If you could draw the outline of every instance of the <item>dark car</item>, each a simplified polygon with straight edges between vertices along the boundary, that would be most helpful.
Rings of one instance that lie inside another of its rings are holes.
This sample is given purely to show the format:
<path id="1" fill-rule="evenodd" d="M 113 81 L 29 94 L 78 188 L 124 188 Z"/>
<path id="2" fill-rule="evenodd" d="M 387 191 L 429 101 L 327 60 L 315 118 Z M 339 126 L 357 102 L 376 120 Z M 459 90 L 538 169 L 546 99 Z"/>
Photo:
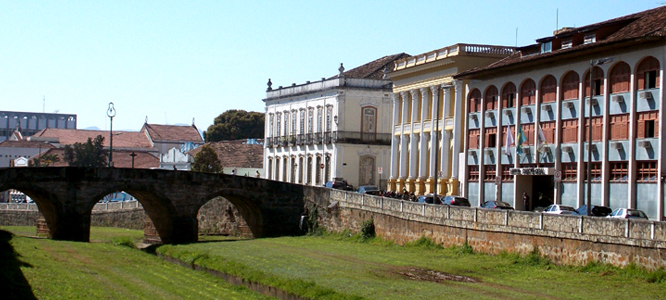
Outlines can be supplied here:
<path id="1" fill-rule="evenodd" d="M 486 201 L 482 203 L 481 208 L 498 209 L 502 209 L 513 210 L 514 208 L 509 204 L 505 202 L 501 201 Z"/>
<path id="2" fill-rule="evenodd" d="M 445 197 L 442 201 L 442 204 L 447 205 L 461 206 L 465 206 L 470 207 L 471 205 L 467 198 L 459 196 L 450 195 Z"/>
<path id="3" fill-rule="evenodd" d="M 346 181 L 328 181 L 330 182 L 326 182 L 325 187 L 329 188 L 343 190 L 352 191 L 354 190 L 353 186 L 349 185 L 348 185 Z"/>
<path id="4" fill-rule="evenodd" d="M 381 192 L 377 186 L 360 186 L 358 192 L 358 193 L 374 195 L 381 195 Z"/>
<path id="5" fill-rule="evenodd" d="M 591 211 L 591 216 L 601 217 L 605 217 L 609 215 L 612 211 L 612 209 L 608 207 L 604 206 L 593 205 Z M 587 215 L 587 205 L 583 205 L 579 207 L 578 207 L 573 214 L 576 215 L 580 215 L 584 216 Z"/>
<path id="6" fill-rule="evenodd" d="M 421 203 L 436 204 L 441 204 L 441 198 L 439 194 L 436 200 L 434 196 L 432 193 L 430 194 L 418 196 L 417 201 L 417 202 Z"/>

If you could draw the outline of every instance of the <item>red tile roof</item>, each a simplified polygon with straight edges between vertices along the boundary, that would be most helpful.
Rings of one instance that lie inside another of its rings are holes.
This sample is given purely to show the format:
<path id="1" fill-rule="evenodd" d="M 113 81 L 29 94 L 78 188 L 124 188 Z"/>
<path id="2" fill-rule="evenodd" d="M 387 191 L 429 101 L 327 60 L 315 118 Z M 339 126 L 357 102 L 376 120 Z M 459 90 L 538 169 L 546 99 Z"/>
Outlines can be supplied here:
<path id="1" fill-rule="evenodd" d="M 245 139 L 243 140 L 212 142 L 204 144 L 209 146 L 214 149 L 223 167 L 254 168 L 263 168 L 263 155 L 264 151 L 263 144 L 247 144 Z M 188 152 L 193 158 L 200 152 L 203 146 L 200 146 Z M 257 142 L 264 143 L 261 139 Z"/>
<path id="2" fill-rule="evenodd" d="M 146 123 L 141 130 L 142 132 L 147 131 L 150 138 L 154 141 L 173 141 L 178 142 L 180 141 L 203 142 L 203 139 L 200 134 L 198 130 L 195 125 L 187 126 L 168 125 L 148 124 Z"/>
<path id="3" fill-rule="evenodd" d="M 159 168 L 160 165 L 159 158 L 149 152 L 141 151 L 115 150 L 114 147 L 113 156 L 114 168 L 132 168 L 132 158 L 130 155 L 133 151 L 136 155 L 134 158 L 134 168 L 143 169 Z M 58 156 L 60 161 L 52 164 L 49 166 L 56 167 L 64 167 L 69 165 L 64 160 L 64 148 L 52 148 L 40 155 L 47 155 L 54 154 Z"/>
<path id="4" fill-rule="evenodd" d="M 400 54 L 388 55 L 365 64 L 344 72 L 345 77 L 351 78 L 370 79 L 383 79 L 384 71 L 388 66 L 388 70 L 393 69 L 393 65 L 394 61 L 404 58 L 410 57 L 410 55 L 405 53 L 398 53 Z M 330 78 L 335 78 L 339 77 L 339 73 L 338 75 L 332 77 Z"/>
<path id="5" fill-rule="evenodd" d="M 49 143 L 47 143 L 35 141 L 19 140 L 21 141 L 8 140 L 4 140 L 6 141 L 0 142 L 0 147 L 19 148 L 40 148 L 45 149 L 54 148 L 56 147 Z"/>
<path id="6" fill-rule="evenodd" d="M 519 69 L 534 64 L 541 64 L 551 60 L 556 61 L 564 58 L 575 57 L 588 53 L 593 54 L 608 48 L 615 48 L 633 43 L 653 43 L 657 41 L 663 42 L 666 35 L 666 5 L 657 8 L 600 22 L 585 26 L 562 31 L 550 37 L 539 39 L 540 42 L 577 33 L 593 32 L 601 27 L 610 32 L 606 37 L 598 38 L 596 42 L 574 46 L 567 49 L 557 49 L 550 52 L 540 53 L 540 44 L 534 44 L 519 48 L 513 55 L 484 67 L 471 69 L 454 76 L 455 78 L 470 77 L 488 75 L 501 70 Z"/>
<path id="7" fill-rule="evenodd" d="M 91 130 L 67 129 L 46 128 L 35 134 L 34 137 L 42 137 L 59 138 L 59 143 L 62 145 L 72 145 L 77 142 L 84 143 L 88 140 L 88 138 L 92 139 L 101 134 L 104 138 L 103 145 L 108 148 L 109 144 L 109 131 Z M 113 131 L 113 145 L 114 149 L 126 148 L 133 149 L 143 148 L 146 149 L 153 148 L 150 142 L 144 133 L 140 132 L 120 131 Z"/>

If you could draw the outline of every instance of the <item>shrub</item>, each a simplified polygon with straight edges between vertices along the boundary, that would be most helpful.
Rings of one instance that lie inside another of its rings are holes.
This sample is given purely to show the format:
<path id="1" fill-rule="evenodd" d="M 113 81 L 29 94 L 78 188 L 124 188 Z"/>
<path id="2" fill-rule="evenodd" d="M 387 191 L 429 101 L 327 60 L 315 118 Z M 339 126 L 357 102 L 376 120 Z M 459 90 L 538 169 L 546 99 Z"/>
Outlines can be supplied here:
<path id="1" fill-rule="evenodd" d="M 374 222 L 372 218 L 371 219 L 364 221 L 361 225 L 361 236 L 363 239 L 367 239 L 374 238 L 376 235 Z"/>

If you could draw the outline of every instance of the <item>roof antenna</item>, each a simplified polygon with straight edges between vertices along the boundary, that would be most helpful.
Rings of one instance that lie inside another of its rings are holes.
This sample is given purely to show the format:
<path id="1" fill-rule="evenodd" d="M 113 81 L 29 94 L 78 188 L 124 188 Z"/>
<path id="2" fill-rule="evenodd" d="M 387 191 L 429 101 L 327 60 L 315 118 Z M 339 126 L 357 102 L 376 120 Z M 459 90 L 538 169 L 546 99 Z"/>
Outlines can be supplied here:
<path id="1" fill-rule="evenodd" d="M 195 126 L 195 119 L 193 116 L 192 122 L 192 126 Z"/>
<path id="2" fill-rule="evenodd" d="M 45 113 L 45 95 L 43 95 L 43 113 Z"/>
<path id="3" fill-rule="evenodd" d="M 556 26 L 555 30 L 557 31 L 559 28 L 559 8 L 557 8 L 556 11 Z"/>
<path id="4" fill-rule="evenodd" d="M 515 47 L 517 48 L 518 31 L 518 27 L 516 27 L 515 36 Z"/>
<path id="5" fill-rule="evenodd" d="M 145 120 L 145 124 L 148 124 L 148 117 L 146 114 Z"/>

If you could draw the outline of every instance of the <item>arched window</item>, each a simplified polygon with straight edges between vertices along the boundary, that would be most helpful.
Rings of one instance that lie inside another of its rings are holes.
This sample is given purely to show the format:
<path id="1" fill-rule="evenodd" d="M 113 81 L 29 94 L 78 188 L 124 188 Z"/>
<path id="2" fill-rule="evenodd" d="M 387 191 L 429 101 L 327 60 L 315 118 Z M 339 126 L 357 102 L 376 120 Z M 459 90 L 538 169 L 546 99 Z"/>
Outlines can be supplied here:
<path id="1" fill-rule="evenodd" d="M 513 107 L 515 106 L 515 104 L 516 86 L 512 83 L 507 83 L 504 87 L 502 91 L 502 108 L 506 108 Z"/>
<path id="2" fill-rule="evenodd" d="M 541 83 L 540 93 L 539 91 L 541 103 L 548 103 L 556 101 L 556 96 L 557 82 L 554 76 L 548 75 Z"/>
<path id="3" fill-rule="evenodd" d="M 578 99 L 579 95 L 578 96 L 579 90 L 579 84 L 580 82 L 578 74 L 576 72 L 570 71 L 564 76 L 562 83 L 562 100 Z"/>
<path id="4" fill-rule="evenodd" d="M 613 67 L 609 74 L 610 80 L 610 93 L 614 93 L 627 92 L 629 91 L 630 73 L 631 73 L 630 68 L 628 64 L 624 62 L 620 62 Z"/>
<path id="5" fill-rule="evenodd" d="M 637 73 L 638 81 L 637 79 L 638 86 L 638 90 L 651 89 L 660 87 L 659 80 L 659 72 L 660 66 L 659 62 L 656 58 L 652 57 L 647 57 L 638 65 L 637 69 Z"/>
<path id="6" fill-rule="evenodd" d="M 604 85 L 604 74 L 602 69 L 598 67 L 594 67 L 592 75 L 593 91 L 592 96 L 603 95 L 604 88 L 603 83 Z M 584 90 L 585 92 L 584 97 L 589 97 L 590 93 L 590 75 L 588 71 L 585 76 L 583 81 L 585 86 Z"/>
<path id="7" fill-rule="evenodd" d="M 484 100 L 485 104 L 485 110 L 494 110 L 498 108 L 497 98 L 498 94 L 498 90 L 495 86 L 491 86 L 486 89 Z"/>
<path id="8" fill-rule="evenodd" d="M 478 112 L 482 111 L 481 110 L 481 94 L 479 90 L 475 89 L 470 92 L 470 93 L 468 97 L 468 103 L 469 113 Z"/>
<path id="9" fill-rule="evenodd" d="M 535 104 L 535 96 L 536 86 L 534 81 L 530 79 L 528 79 L 523 83 L 521 87 L 520 92 L 521 105 L 530 105 Z"/>

